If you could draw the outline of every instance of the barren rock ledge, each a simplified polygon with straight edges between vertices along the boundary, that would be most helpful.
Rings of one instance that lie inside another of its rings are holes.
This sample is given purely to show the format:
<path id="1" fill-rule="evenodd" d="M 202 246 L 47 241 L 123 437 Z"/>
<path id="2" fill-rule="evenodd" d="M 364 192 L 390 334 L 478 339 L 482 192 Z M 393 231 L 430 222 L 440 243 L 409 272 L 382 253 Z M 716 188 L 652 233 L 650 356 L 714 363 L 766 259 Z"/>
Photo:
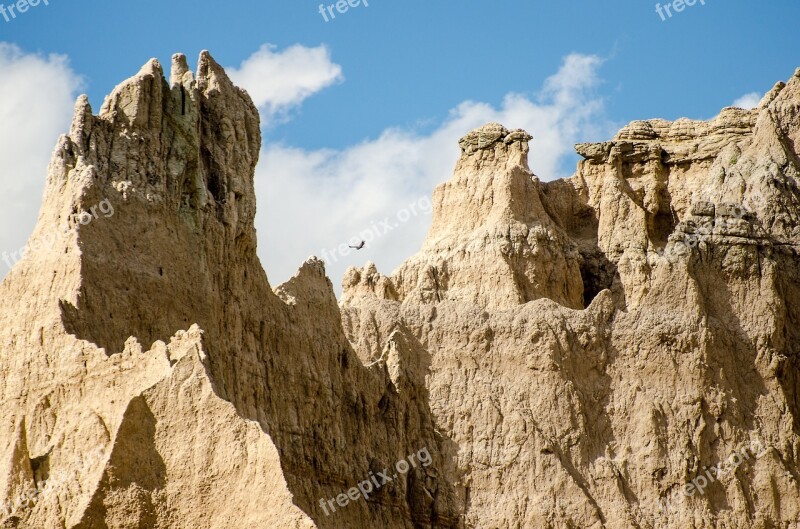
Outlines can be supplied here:
<path id="1" fill-rule="evenodd" d="M 583 158 L 572 178 L 543 183 L 528 168 L 528 134 L 491 123 L 464 136 L 454 176 L 435 190 L 433 224 L 421 250 L 388 276 L 371 264 L 347 271 L 338 303 L 321 261 L 311 259 L 285 284 L 272 288 L 256 255 L 254 172 L 261 144 L 259 115 L 247 93 L 236 87 L 206 51 L 192 73 L 183 55 L 175 55 L 168 80 L 155 59 L 114 90 L 96 116 L 84 96 L 77 101 L 72 129 L 60 139 L 51 160 L 42 210 L 26 256 L 0 285 L 0 432 L 0 528 L 5 529 L 267 529 L 271 528 L 390 529 L 647 528 L 788 529 L 800 527 L 800 156 L 800 71 L 773 89 L 755 110 L 726 108 L 711 122 L 650 120 L 631 123 L 608 142 L 575 146 Z"/>

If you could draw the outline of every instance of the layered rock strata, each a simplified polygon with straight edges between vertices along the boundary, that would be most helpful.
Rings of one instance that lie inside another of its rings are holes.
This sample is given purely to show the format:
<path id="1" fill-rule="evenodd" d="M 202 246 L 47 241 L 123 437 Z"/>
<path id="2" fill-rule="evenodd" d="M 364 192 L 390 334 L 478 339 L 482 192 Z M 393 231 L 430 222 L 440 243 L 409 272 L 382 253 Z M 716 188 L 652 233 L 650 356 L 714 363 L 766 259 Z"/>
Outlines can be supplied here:
<path id="1" fill-rule="evenodd" d="M 181 54 L 174 57 L 168 82 L 156 60 L 114 90 L 95 116 L 86 98 L 79 99 L 70 133 L 60 139 L 50 165 L 43 207 L 26 256 L 0 286 L 6 308 L 0 309 L 0 527 L 7 528 L 513 528 L 792 528 L 800 524 L 800 380 L 800 290 L 798 286 L 800 127 L 800 73 L 770 91 L 756 110 L 726 109 L 711 122 L 651 120 L 631 123 L 609 142 L 576 146 L 583 159 L 570 179 L 544 183 L 528 169 L 528 134 L 491 123 L 464 136 L 454 177 L 435 190 L 433 223 L 422 249 L 389 276 L 370 264 L 347 272 L 338 304 L 321 261 L 310 259 L 289 282 L 272 289 L 256 255 L 254 171 L 261 144 L 259 114 L 248 97 L 205 51 L 194 74 Z"/>

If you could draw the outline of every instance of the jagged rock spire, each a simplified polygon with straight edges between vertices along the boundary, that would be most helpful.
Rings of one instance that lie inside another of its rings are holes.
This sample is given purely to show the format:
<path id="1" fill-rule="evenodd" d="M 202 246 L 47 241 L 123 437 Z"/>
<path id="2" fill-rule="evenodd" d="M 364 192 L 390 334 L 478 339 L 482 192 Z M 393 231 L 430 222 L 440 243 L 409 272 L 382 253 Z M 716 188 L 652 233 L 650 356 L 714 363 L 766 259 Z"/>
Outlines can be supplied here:
<path id="1" fill-rule="evenodd" d="M 578 254 L 574 246 L 550 216 L 542 202 L 540 181 L 530 171 L 527 158 L 531 136 L 523 130 L 510 131 L 498 123 L 490 123 L 468 133 L 459 142 L 462 153 L 451 180 L 437 187 L 433 196 L 434 207 L 432 225 L 420 253 L 405 262 L 391 278 L 392 285 L 382 289 L 402 299 L 418 299 L 426 302 L 463 301 L 494 308 L 511 307 L 539 298 L 547 298 L 574 308 L 583 307 L 583 289 Z M 349 272 L 345 280 L 344 300 L 357 296 L 353 288 L 370 273 L 355 274 Z"/>

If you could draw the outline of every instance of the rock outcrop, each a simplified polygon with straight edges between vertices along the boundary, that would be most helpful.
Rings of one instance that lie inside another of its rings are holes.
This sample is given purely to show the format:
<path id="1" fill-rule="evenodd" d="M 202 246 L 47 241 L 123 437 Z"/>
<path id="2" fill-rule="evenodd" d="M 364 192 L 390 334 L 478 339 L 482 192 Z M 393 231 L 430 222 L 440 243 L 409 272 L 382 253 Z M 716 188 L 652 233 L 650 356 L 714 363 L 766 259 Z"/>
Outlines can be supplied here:
<path id="1" fill-rule="evenodd" d="M 441 185 L 435 190 L 433 223 L 422 250 L 400 268 L 393 282 L 401 300 L 423 302 L 448 300 L 462 302 L 491 309 L 511 308 L 537 299 L 548 298 L 570 308 L 583 308 L 582 285 L 577 247 L 551 217 L 541 199 L 541 184 L 530 171 L 527 161 L 529 134 L 520 130 L 510 132 L 498 124 L 489 124 L 468 134 L 460 142 L 462 153 L 452 180 Z"/>
<path id="2" fill-rule="evenodd" d="M 421 371 L 411 371 L 402 392 L 392 381 L 388 362 L 362 366 L 343 332 L 337 300 L 320 260 L 307 261 L 294 279 L 272 291 L 256 256 L 254 170 L 260 148 L 259 114 L 246 93 L 236 87 L 207 53 L 201 55 L 195 79 L 182 56 L 175 56 L 169 85 L 155 60 L 110 94 L 96 117 L 84 97 L 78 101 L 71 132 L 60 139 L 51 163 L 41 217 L 27 255 L 0 286 L 0 297 L 10 301 L 0 316 L 0 507 L 11 507 L 7 528 L 293 527 L 458 527 L 460 513 L 454 486 L 445 476 L 453 476 L 451 443 L 434 429 Z M 422 449 L 432 456 L 428 466 L 418 465 L 369 496 L 370 501 L 353 501 L 345 508 L 321 504 Z"/>
<path id="3" fill-rule="evenodd" d="M 344 280 L 343 315 L 347 333 L 365 363 L 379 356 L 384 343 L 401 332 L 420 342 L 432 354 L 428 384 L 435 422 L 459 448 L 460 489 L 467 527 L 756 528 L 800 526 L 798 338 L 799 154 L 800 72 L 786 84 L 779 84 L 754 111 L 729 108 L 709 122 L 652 120 L 629 124 L 610 142 L 576 146 L 584 160 L 570 179 L 543 183 L 530 175 L 525 160 L 527 136 L 491 124 L 465 136 L 454 179 L 436 189 L 434 223 L 421 252 L 387 277 L 371 266 L 349 270 Z"/>
<path id="4" fill-rule="evenodd" d="M 259 116 L 249 98 L 204 51 L 194 75 L 181 54 L 174 57 L 169 82 L 155 60 L 112 92 L 97 116 L 81 97 L 69 134 L 60 139 L 50 165 L 44 204 L 26 256 L 0 285 L 0 341 L 0 525 L 3 529 L 272 528 L 791 528 L 800 526 L 800 285 L 798 274 L 800 239 L 800 73 L 775 87 L 755 110 L 727 109 L 710 122 L 652 120 L 631 123 L 609 142 L 576 146 L 583 159 L 570 179 L 542 183 L 527 167 L 529 135 L 491 123 L 464 136 L 454 178 L 435 189 L 433 225 L 421 250 L 392 274 L 382 275 L 373 264 L 347 272 L 338 304 L 321 262 L 310 258 L 288 283 L 271 288 L 256 255 L 254 172 L 261 143 Z"/>

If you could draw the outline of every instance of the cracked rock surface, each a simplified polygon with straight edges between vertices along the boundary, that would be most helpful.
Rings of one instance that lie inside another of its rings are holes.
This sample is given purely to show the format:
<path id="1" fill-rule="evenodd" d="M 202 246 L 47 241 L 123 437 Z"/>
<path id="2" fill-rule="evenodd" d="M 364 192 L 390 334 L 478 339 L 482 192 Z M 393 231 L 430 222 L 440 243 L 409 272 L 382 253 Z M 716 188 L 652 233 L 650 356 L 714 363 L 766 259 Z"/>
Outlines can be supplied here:
<path id="1" fill-rule="evenodd" d="M 610 141 L 575 146 L 582 159 L 572 178 L 544 183 L 528 167 L 529 134 L 492 123 L 465 134 L 454 176 L 435 190 L 433 223 L 421 250 L 389 275 L 370 264 L 347 271 L 338 303 L 321 261 L 312 258 L 286 283 L 272 288 L 256 255 L 254 170 L 261 145 L 259 112 L 205 51 L 193 73 L 182 55 L 175 55 L 168 79 L 155 59 L 113 91 L 96 116 L 85 97 L 78 99 L 71 131 L 59 139 L 50 165 L 41 213 L 26 256 L 0 285 L 0 409 L 0 529 L 366 528 L 415 529 L 609 528 L 788 529 L 800 527 L 800 221 L 800 73 L 774 87 L 755 110 L 727 108 L 709 122 L 649 120 L 631 123 Z M 431 456 L 363 498 L 337 503 L 350 489 L 422 451 Z"/>

